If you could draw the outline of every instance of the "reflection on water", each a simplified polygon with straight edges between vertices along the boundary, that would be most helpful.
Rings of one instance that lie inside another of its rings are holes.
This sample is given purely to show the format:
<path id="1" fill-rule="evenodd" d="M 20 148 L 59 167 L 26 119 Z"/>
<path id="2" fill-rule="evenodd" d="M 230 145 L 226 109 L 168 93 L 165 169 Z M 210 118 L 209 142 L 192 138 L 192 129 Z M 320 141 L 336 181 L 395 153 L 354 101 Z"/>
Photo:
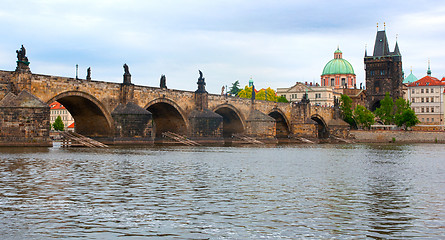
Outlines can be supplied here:
<path id="1" fill-rule="evenodd" d="M 258 148 L 244 147 L 164 147 L 142 148 L 79 149 L 50 148 L 40 149 L 0 148 L 0 235 L 2 239 L 46 239 L 50 238 L 97 239 L 123 238 L 140 239 L 163 237 L 170 239 L 248 239 L 268 238 L 272 239 L 319 238 L 439 238 L 445 236 L 445 169 L 443 145 L 301 145 Z"/>

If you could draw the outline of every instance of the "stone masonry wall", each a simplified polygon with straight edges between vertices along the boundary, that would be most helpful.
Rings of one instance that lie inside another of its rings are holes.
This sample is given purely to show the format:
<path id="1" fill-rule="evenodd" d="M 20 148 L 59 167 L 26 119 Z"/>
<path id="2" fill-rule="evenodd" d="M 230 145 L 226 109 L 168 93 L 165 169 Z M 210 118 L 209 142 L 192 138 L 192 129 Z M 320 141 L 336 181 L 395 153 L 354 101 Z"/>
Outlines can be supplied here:
<path id="1" fill-rule="evenodd" d="M 22 108 L 0 107 L 0 111 L 2 115 L 0 119 L 0 146 L 52 146 L 52 142 L 49 136 L 50 128 L 50 108 Z"/>
<path id="2" fill-rule="evenodd" d="M 375 131 L 355 130 L 351 130 L 350 135 L 353 140 L 357 142 L 382 143 L 389 142 L 393 142 L 394 137 L 395 142 L 406 143 L 434 143 L 436 142 L 441 143 L 445 143 L 445 136 L 444 132 L 436 132 L 414 131 L 391 131 L 379 130 Z"/>

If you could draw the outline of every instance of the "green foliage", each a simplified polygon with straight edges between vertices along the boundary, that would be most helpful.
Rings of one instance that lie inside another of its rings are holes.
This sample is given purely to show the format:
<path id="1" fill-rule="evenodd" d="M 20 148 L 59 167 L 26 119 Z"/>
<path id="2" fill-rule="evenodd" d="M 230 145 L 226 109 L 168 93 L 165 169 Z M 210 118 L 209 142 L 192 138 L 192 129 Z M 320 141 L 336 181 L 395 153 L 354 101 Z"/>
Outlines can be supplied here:
<path id="1" fill-rule="evenodd" d="M 276 101 L 277 99 L 276 95 L 274 90 L 269 87 L 266 90 L 262 89 L 258 92 L 255 95 L 255 99 L 260 100 L 265 100 L 266 93 L 267 91 L 267 101 Z M 238 93 L 238 97 L 245 98 L 251 98 L 252 94 L 252 87 L 248 87 L 247 84 L 244 89 L 243 89 Z"/>
<path id="2" fill-rule="evenodd" d="M 240 87 L 239 81 L 238 80 L 234 82 L 230 88 L 230 89 L 229 93 L 234 96 L 238 95 L 238 93 L 242 90 L 238 87 Z"/>
<path id="3" fill-rule="evenodd" d="M 374 115 L 371 111 L 367 109 L 363 106 L 359 105 L 358 104 L 354 110 L 353 117 L 358 125 L 362 127 L 363 128 L 367 128 L 368 130 L 373 123 L 374 125 L 374 120 L 375 116 Z"/>
<path id="4" fill-rule="evenodd" d="M 285 96 L 281 96 L 277 98 L 277 102 L 289 103 L 287 102 L 289 102 L 286 98 Z"/>
<path id="5" fill-rule="evenodd" d="M 394 121 L 394 103 L 392 97 L 390 97 L 389 92 L 386 92 L 385 98 L 384 99 L 380 101 L 380 107 L 375 110 L 375 115 L 379 117 L 383 122 L 385 125 L 389 125 L 393 123 Z"/>
<path id="6" fill-rule="evenodd" d="M 275 101 L 276 101 L 277 98 L 274 90 L 269 87 L 266 90 L 262 89 L 257 93 L 256 94 L 256 99 L 260 100 Z M 265 98 L 266 94 L 267 91 L 267 99 Z"/>
<path id="7" fill-rule="evenodd" d="M 355 126 L 356 124 L 353 118 L 352 101 L 352 100 L 349 96 L 341 94 L 340 105 L 340 109 L 342 114 L 343 120 L 352 126 Z"/>
<path id="8" fill-rule="evenodd" d="M 245 88 L 240 91 L 237 96 L 243 98 L 251 98 L 252 94 L 252 87 L 248 87 L 246 84 Z"/>
<path id="9" fill-rule="evenodd" d="M 400 126 L 405 126 L 405 130 L 415 125 L 420 122 L 417 117 L 415 113 L 411 108 L 406 108 L 400 115 L 396 115 L 395 121 L 396 121 L 397 126 L 402 127 Z"/>
<path id="10" fill-rule="evenodd" d="M 53 126 L 54 130 L 60 131 L 64 131 L 64 124 L 62 120 L 61 116 L 58 116 L 52 126 Z"/>

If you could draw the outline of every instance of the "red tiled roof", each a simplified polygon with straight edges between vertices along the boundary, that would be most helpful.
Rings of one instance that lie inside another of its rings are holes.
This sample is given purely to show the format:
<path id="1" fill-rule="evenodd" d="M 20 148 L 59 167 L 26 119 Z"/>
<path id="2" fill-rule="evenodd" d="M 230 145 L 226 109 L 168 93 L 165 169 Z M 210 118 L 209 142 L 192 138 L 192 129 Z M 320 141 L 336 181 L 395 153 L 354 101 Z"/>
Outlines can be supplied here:
<path id="1" fill-rule="evenodd" d="M 428 76 L 426 76 L 414 82 L 409 84 L 408 87 L 423 86 L 436 86 L 445 85 L 445 82 L 441 81 L 434 77 Z"/>
<path id="2" fill-rule="evenodd" d="M 57 102 L 54 102 L 50 104 L 51 110 L 62 110 L 66 109 L 63 105 L 56 101 Z"/>
<path id="3" fill-rule="evenodd" d="M 67 127 L 68 128 L 73 128 L 74 130 L 75 125 L 74 121 L 72 124 Z"/>

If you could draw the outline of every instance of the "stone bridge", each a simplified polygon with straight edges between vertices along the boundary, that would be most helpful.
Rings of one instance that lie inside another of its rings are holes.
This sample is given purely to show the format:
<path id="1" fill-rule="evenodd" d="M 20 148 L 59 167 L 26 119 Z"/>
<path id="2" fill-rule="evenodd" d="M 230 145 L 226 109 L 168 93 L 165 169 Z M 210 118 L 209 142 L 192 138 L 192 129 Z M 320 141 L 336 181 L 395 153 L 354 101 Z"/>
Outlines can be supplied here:
<path id="1" fill-rule="evenodd" d="M 212 143 L 215 142 L 230 141 L 236 133 L 271 142 L 281 141 L 285 142 L 297 140 L 301 138 L 319 139 L 327 138 L 331 135 L 346 137 L 350 128 L 339 118 L 337 108 L 331 108 L 312 106 L 308 103 L 282 103 L 211 94 L 205 92 L 205 83 L 202 74 L 198 81 L 198 90 L 194 92 L 136 85 L 131 83 L 131 77 L 130 73 L 125 73 L 123 83 L 117 83 L 35 74 L 31 73 L 28 67 L 18 65 L 16 71 L 0 71 L 0 101 L 10 92 L 16 95 L 25 90 L 47 104 L 57 101 L 64 105 L 75 119 L 75 132 L 111 143 L 126 143 L 162 141 L 162 133 L 169 131 L 186 136 L 197 141 Z"/>

